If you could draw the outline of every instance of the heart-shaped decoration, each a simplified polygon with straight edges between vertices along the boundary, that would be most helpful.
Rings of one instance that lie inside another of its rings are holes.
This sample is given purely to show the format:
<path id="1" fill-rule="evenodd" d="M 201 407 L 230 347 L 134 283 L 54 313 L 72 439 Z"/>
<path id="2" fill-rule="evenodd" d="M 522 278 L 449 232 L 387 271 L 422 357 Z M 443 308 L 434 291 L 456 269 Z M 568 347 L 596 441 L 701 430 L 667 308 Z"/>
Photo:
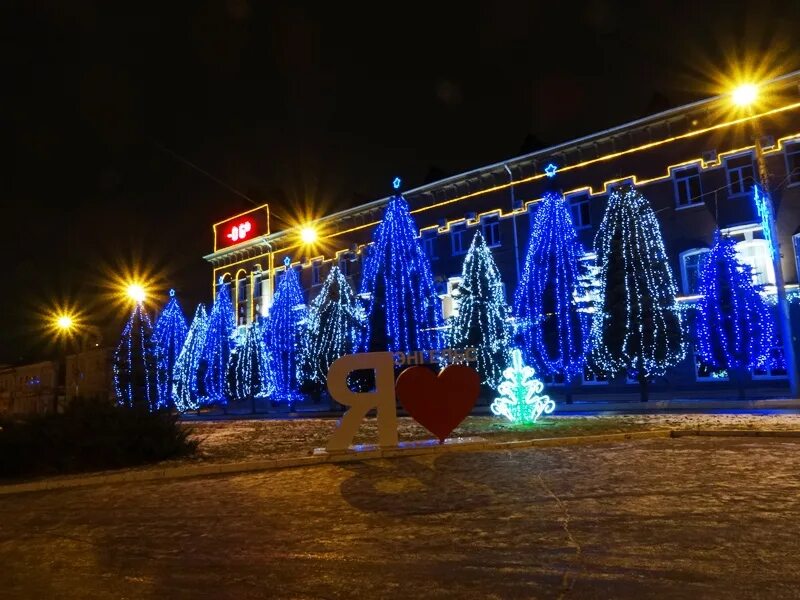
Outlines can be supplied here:
<path id="1" fill-rule="evenodd" d="M 413 366 L 403 371 L 397 379 L 395 391 L 403 407 L 415 420 L 432 433 L 443 443 L 447 437 L 470 413 L 476 403 L 480 390 L 480 377 L 473 368 L 462 365 L 450 365 L 437 375 L 429 369 L 421 366 Z"/>

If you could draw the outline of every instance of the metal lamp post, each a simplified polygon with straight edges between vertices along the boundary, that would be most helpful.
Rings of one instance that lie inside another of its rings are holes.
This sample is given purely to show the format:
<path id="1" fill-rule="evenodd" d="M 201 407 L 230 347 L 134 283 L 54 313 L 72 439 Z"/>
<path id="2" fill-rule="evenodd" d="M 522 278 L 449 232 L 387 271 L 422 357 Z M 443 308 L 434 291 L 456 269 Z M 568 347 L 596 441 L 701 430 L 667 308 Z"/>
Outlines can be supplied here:
<path id="1" fill-rule="evenodd" d="M 797 398 L 799 394 L 798 385 L 798 373 L 793 342 L 789 309 L 782 270 L 780 244 L 776 224 L 776 213 L 770 193 L 768 171 L 761 142 L 761 134 L 757 119 L 750 119 L 754 140 L 759 181 L 762 193 L 757 185 L 754 191 L 756 207 L 761 218 L 765 236 L 769 243 L 769 249 L 774 271 L 777 301 L 777 311 L 790 390 L 792 397 Z M 749 116 L 753 114 L 752 105 L 757 96 L 757 87 L 751 84 L 738 87 L 732 94 L 734 103 L 747 109 Z"/>

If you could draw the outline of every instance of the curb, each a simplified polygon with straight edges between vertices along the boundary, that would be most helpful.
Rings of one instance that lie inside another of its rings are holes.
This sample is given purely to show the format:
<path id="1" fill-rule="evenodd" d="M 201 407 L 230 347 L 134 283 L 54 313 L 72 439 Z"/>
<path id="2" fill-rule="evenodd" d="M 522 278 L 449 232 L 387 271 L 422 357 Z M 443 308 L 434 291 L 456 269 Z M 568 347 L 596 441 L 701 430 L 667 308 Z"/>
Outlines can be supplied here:
<path id="1" fill-rule="evenodd" d="M 319 454 L 308 456 L 243 462 L 184 466 L 63 479 L 48 480 L 6 485 L 0 485 L 0 496 L 34 492 L 80 488 L 121 483 L 158 481 L 217 475 L 261 472 L 280 469 L 355 462 L 402 457 L 459 452 L 504 451 L 523 448 L 568 446 L 634 440 L 706 436 L 711 437 L 771 437 L 800 438 L 800 431 L 722 430 L 662 430 L 565 437 L 543 438 L 504 442 L 481 441 L 419 447 L 380 449 L 371 449 L 359 453 Z"/>

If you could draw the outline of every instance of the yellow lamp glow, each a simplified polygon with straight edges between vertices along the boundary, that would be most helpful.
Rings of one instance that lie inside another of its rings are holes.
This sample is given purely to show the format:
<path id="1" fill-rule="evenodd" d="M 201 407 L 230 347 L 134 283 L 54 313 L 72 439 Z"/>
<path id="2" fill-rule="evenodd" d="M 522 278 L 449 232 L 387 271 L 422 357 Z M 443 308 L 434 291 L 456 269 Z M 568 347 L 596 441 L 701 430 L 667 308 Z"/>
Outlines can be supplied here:
<path id="1" fill-rule="evenodd" d="M 146 293 L 143 286 L 137 283 L 133 283 L 128 285 L 126 292 L 129 297 L 136 302 L 140 303 L 144 301 L 146 296 Z"/>
<path id="2" fill-rule="evenodd" d="M 317 232 L 314 228 L 310 226 L 306 226 L 301 229 L 300 234 L 301 239 L 304 244 L 312 244 L 317 241 L 318 236 Z"/>
<path id="3" fill-rule="evenodd" d="M 755 84 L 751 84 L 743 84 L 734 89 L 731 95 L 733 103 L 741 107 L 745 107 L 751 105 L 756 99 L 758 95 L 758 88 Z"/>
<path id="4" fill-rule="evenodd" d="M 56 319 L 56 324 L 57 328 L 63 331 L 67 331 L 71 329 L 74 324 L 74 320 L 71 316 L 67 315 L 59 315 Z"/>

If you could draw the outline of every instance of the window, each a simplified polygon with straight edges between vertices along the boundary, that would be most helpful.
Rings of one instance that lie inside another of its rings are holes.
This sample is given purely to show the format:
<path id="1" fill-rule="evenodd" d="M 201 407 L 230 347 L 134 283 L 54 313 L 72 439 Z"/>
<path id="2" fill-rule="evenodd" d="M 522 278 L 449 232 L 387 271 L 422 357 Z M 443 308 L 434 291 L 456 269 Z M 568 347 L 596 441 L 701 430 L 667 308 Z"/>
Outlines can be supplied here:
<path id="1" fill-rule="evenodd" d="M 496 247 L 501 245 L 500 228 L 499 215 L 492 215 L 482 219 L 481 222 L 482 230 L 482 234 L 486 242 L 489 247 Z"/>
<path id="2" fill-rule="evenodd" d="M 692 167 L 674 171 L 673 176 L 675 187 L 675 191 L 676 207 L 679 208 L 703 204 L 701 181 L 699 167 Z"/>
<path id="3" fill-rule="evenodd" d="M 752 157 L 750 153 L 736 157 L 733 157 L 726 160 L 726 167 L 729 192 L 732 196 L 745 194 L 751 189 L 755 182 L 755 174 Z"/>
<path id="4" fill-rule="evenodd" d="M 791 184 L 800 183 L 800 143 L 795 142 L 785 144 L 785 151 L 788 181 Z"/>
<path id="5" fill-rule="evenodd" d="M 795 234 L 792 238 L 793 242 L 793 246 L 795 254 L 796 270 L 799 283 L 800 281 L 800 234 Z"/>
<path id="6" fill-rule="evenodd" d="M 696 381 L 700 382 L 709 381 L 728 381 L 728 370 L 716 368 L 710 365 L 699 355 L 695 348 L 694 357 Z"/>
<path id="7" fill-rule="evenodd" d="M 311 285 L 316 286 L 320 285 L 321 281 L 321 268 L 322 264 L 321 261 L 314 261 L 311 265 Z"/>
<path id="8" fill-rule="evenodd" d="M 576 229 L 583 229 L 591 227 L 591 218 L 589 196 L 586 194 L 572 197 L 568 198 L 568 203 L 573 223 Z"/>
<path id="9" fill-rule="evenodd" d="M 459 294 L 458 289 L 462 281 L 461 276 L 448 278 L 445 294 L 441 296 L 442 302 L 442 307 L 445 319 L 450 317 L 454 317 L 458 315 L 459 301 Z"/>
<path id="10" fill-rule="evenodd" d="M 594 370 L 590 366 L 586 365 L 582 376 L 582 381 L 584 385 L 597 385 L 608 384 L 608 379 L 607 375 Z"/>
<path id="11" fill-rule="evenodd" d="M 785 379 L 787 376 L 787 372 L 782 343 L 780 339 L 776 335 L 776 344 L 771 350 L 767 363 L 763 366 L 752 370 L 752 377 L 754 380 L 777 379 Z"/>
<path id="12" fill-rule="evenodd" d="M 247 295 L 246 276 L 237 281 L 237 292 L 238 302 L 245 302 L 247 299 Z"/>
<path id="13" fill-rule="evenodd" d="M 451 227 L 452 254 L 455 255 L 465 254 L 469 247 L 468 232 L 466 228 L 466 224 L 462 223 Z"/>
<path id="14" fill-rule="evenodd" d="M 775 275 L 769 249 L 768 241 L 761 239 L 751 239 L 740 242 L 736 244 L 737 255 L 740 261 L 745 264 L 750 266 L 752 270 L 752 276 L 754 285 L 767 285 L 775 283 Z"/>
<path id="15" fill-rule="evenodd" d="M 348 277 L 352 276 L 352 263 L 349 259 L 349 254 L 345 253 L 340 256 L 338 264 L 341 272 L 343 276 Z"/>
<path id="16" fill-rule="evenodd" d="M 683 289 L 684 293 L 689 295 L 698 293 L 700 279 L 699 275 L 703 260 L 710 249 L 700 248 L 702 249 L 693 249 L 685 251 L 680 254 L 681 260 L 681 270 Z"/>
<path id="17" fill-rule="evenodd" d="M 422 237 L 422 247 L 425 254 L 431 261 L 439 259 L 436 252 L 436 246 L 437 234 L 434 232 L 425 232 Z"/>

